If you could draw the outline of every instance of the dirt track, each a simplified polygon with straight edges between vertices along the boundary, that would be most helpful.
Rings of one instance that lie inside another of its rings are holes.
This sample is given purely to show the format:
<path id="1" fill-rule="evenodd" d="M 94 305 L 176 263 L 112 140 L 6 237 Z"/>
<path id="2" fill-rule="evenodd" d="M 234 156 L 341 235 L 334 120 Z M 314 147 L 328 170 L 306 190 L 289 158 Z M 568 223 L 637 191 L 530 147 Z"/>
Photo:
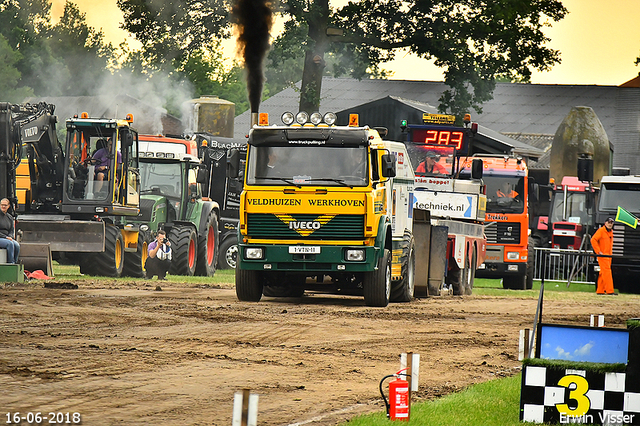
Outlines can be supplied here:
<path id="1" fill-rule="evenodd" d="M 454 296 L 418 300 L 408 304 L 393 304 L 384 309 L 365 307 L 362 298 L 313 294 L 301 299 L 264 299 L 258 304 L 237 302 L 232 284 L 214 288 L 170 281 L 161 283 L 162 289 L 155 290 L 157 282 L 116 283 L 107 279 L 75 282 L 79 289 L 48 289 L 40 282 L 0 286 L 0 404 L 4 424 L 7 412 L 80 412 L 83 425 L 185 425 L 231 425 L 233 393 L 247 387 L 259 395 L 259 425 L 286 425 L 293 424 L 332 425 L 360 413 L 384 410 L 377 387 L 381 377 L 399 370 L 399 354 L 410 350 L 421 355 L 419 400 L 449 393 L 471 384 L 519 372 L 517 357 L 518 329 L 531 328 L 537 301 L 531 292 L 514 297 Z M 605 297 L 581 293 L 547 298 L 544 306 L 545 322 L 588 324 L 590 314 L 605 314 L 607 326 L 623 327 L 626 318 L 640 316 L 639 296 Z"/>

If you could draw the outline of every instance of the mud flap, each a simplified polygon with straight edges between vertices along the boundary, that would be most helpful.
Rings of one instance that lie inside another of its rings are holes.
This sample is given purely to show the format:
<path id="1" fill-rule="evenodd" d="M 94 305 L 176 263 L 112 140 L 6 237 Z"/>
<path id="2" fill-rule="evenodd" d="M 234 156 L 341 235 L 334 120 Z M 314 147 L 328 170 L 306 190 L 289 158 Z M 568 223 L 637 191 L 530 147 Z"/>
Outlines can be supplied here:
<path id="1" fill-rule="evenodd" d="M 105 222 L 91 221 L 59 220 L 37 220 L 27 219 L 20 217 L 17 228 L 23 232 L 22 243 L 49 243 L 51 252 L 103 252 L 105 248 Z"/>

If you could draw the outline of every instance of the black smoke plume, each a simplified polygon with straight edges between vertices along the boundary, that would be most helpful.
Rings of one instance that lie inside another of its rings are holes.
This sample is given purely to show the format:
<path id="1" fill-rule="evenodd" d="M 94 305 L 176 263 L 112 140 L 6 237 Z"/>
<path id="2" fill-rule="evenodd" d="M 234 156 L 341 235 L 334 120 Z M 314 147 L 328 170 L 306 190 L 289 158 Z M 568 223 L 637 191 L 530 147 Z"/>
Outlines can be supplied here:
<path id="1" fill-rule="evenodd" d="M 247 88 L 251 112 L 258 113 L 264 81 L 263 64 L 270 47 L 270 32 L 273 20 L 273 15 L 270 2 L 266 0 L 237 0 L 232 12 L 238 33 L 238 48 L 243 57 L 247 74 Z"/>

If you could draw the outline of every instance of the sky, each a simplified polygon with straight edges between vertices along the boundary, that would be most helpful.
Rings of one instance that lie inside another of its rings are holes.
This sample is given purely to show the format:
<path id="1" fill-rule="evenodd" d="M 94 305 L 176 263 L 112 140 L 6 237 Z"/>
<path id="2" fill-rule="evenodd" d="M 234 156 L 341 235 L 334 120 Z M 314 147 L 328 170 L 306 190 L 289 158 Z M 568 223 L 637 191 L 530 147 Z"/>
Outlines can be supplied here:
<path id="1" fill-rule="evenodd" d="M 534 72 L 531 83 L 555 84 L 619 85 L 638 76 L 640 68 L 633 63 L 640 54 L 640 6 L 638 0 L 562 0 L 569 12 L 565 18 L 544 31 L 551 40 L 546 46 L 560 51 L 562 62 L 547 72 Z M 122 19 L 122 14 L 116 4 L 116 0 L 73 0 L 86 15 L 88 25 L 103 31 L 106 39 L 116 46 L 128 36 L 119 26 Z M 443 77 L 441 70 L 428 61 L 406 53 L 398 53 L 394 61 L 383 64 L 382 68 L 395 72 L 391 79 L 441 81 Z M 52 12 L 54 20 L 62 14 L 65 0 L 52 0 Z M 224 45 L 226 56 L 231 57 L 235 55 L 234 41 L 230 41 Z M 332 6 L 340 3 L 331 1 Z"/>

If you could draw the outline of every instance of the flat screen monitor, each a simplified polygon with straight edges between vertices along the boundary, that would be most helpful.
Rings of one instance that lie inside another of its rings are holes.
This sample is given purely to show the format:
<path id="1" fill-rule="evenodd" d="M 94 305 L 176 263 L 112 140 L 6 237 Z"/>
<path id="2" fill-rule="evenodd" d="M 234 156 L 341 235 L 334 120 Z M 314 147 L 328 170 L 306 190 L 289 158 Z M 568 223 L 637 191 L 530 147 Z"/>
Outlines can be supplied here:
<path id="1" fill-rule="evenodd" d="M 627 364 L 628 358 L 629 335 L 627 329 L 619 329 L 599 327 L 590 327 L 550 324 L 539 324 L 539 330 L 537 350 L 537 357 L 543 359 L 562 360 L 578 362 L 611 363 L 620 363 Z"/>

